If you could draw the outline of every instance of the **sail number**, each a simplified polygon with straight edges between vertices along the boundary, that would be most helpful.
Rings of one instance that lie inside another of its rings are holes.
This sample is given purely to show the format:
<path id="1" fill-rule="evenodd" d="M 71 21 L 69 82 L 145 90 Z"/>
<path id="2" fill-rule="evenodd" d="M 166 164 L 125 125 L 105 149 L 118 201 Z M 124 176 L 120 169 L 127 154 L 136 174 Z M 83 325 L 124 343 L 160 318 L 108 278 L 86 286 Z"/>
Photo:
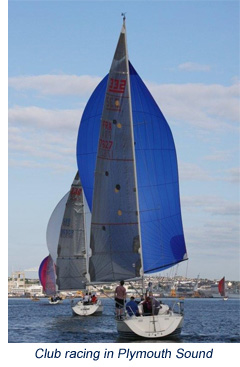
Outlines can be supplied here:
<path id="1" fill-rule="evenodd" d="M 111 150 L 111 149 L 113 145 L 113 141 L 109 140 L 107 140 L 99 139 L 99 147 L 100 149 Z"/>
<path id="2" fill-rule="evenodd" d="M 66 226 L 70 226 L 70 218 L 63 218 L 63 220 L 62 225 Z"/>
<path id="3" fill-rule="evenodd" d="M 74 230 L 66 229 L 61 229 L 60 237 L 63 238 L 73 238 Z"/>
<path id="4" fill-rule="evenodd" d="M 112 130 L 112 126 L 111 122 L 107 121 L 108 120 L 104 120 L 102 121 L 102 125 L 104 129 L 104 130 L 111 131 Z"/>
<path id="5" fill-rule="evenodd" d="M 99 140 L 99 147 L 98 156 L 102 158 L 109 159 L 113 158 L 112 157 L 112 153 L 113 141 L 111 140 L 112 134 L 112 124 L 111 122 L 106 120 L 102 120 L 102 123 L 101 136 Z"/>
<path id="6" fill-rule="evenodd" d="M 124 79 L 118 79 L 110 78 L 110 82 L 108 91 L 110 92 L 117 93 L 124 93 L 126 84 L 126 80 Z"/>
<path id="7" fill-rule="evenodd" d="M 74 187 L 71 189 L 71 196 L 80 196 L 82 192 L 82 188 L 78 188 Z"/>

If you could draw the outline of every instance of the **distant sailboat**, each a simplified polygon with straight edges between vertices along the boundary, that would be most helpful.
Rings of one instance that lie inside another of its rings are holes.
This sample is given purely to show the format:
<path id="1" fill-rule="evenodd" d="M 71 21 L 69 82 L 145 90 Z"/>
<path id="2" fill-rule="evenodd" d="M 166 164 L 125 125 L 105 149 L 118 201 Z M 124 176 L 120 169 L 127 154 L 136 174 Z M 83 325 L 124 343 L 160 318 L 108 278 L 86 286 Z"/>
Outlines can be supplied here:
<path id="1" fill-rule="evenodd" d="M 57 253 L 59 238 L 60 231 L 64 214 L 67 201 L 69 195 L 69 191 L 68 191 L 59 202 L 54 209 L 52 213 L 48 222 L 46 234 L 47 247 L 55 265 L 56 265 L 57 259 Z"/>
<path id="2" fill-rule="evenodd" d="M 223 300 L 227 300 L 228 298 L 228 296 L 226 294 L 225 279 L 225 277 L 224 277 L 219 281 L 218 286 L 218 290 L 221 296 L 222 298 L 223 296 Z"/>
<path id="3" fill-rule="evenodd" d="M 49 222 L 47 233 L 48 242 L 50 247 L 51 240 L 56 243 L 57 239 L 56 264 L 56 282 L 58 290 L 63 290 L 67 291 L 76 290 L 86 290 L 88 282 L 87 277 L 89 256 L 89 239 L 87 235 L 85 203 L 84 195 L 81 183 L 79 178 L 79 174 L 77 173 L 71 186 L 71 190 L 62 200 L 57 206 L 52 215 Z M 74 305 L 72 305 L 72 309 L 75 314 L 82 316 L 86 316 L 102 312 L 102 305 L 100 299 L 96 303 L 92 304 L 91 303 L 85 304 L 81 301 Z M 55 246 L 52 246 L 53 251 L 55 254 Z"/>
<path id="4" fill-rule="evenodd" d="M 62 298 L 61 297 L 57 295 L 56 284 L 56 280 L 55 265 L 51 256 L 50 254 L 49 256 L 45 257 L 41 263 L 39 269 L 39 279 L 41 284 L 43 288 L 43 292 L 48 296 L 50 297 L 49 303 L 54 305 L 62 302 Z"/>
<path id="5" fill-rule="evenodd" d="M 89 269 L 90 281 L 102 283 L 133 279 L 165 269 L 187 259 L 181 216 L 176 152 L 170 128 L 155 101 L 133 67 L 128 60 L 125 22 L 125 18 L 109 74 L 103 79 L 90 98 L 83 114 L 79 130 L 77 149 L 78 166 L 84 191 L 90 208 L 92 212 Z M 138 317 L 133 316 L 117 321 L 117 328 L 120 335 L 124 337 L 162 338 L 177 335 L 181 332 L 183 317 L 181 310 L 175 312 L 164 304 L 158 314 Z"/>

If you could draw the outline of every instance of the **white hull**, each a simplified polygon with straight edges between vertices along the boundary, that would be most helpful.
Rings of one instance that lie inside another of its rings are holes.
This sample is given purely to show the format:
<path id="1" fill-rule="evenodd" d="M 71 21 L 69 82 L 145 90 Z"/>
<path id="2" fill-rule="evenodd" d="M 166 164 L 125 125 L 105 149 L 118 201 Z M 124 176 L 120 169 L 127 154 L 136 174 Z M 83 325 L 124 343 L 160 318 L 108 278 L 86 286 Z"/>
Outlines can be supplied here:
<path id="1" fill-rule="evenodd" d="M 87 316 L 101 314 L 103 310 L 103 307 L 100 300 L 98 300 L 96 304 L 83 304 L 83 301 L 79 301 L 76 305 L 72 306 L 72 310 L 74 314 L 81 316 Z"/>
<path id="2" fill-rule="evenodd" d="M 124 338 L 129 338 L 138 337 L 148 339 L 159 339 L 169 337 L 178 336 L 180 335 L 183 322 L 183 316 L 179 314 L 173 313 L 169 313 L 171 314 L 165 315 L 138 316 L 140 317 L 133 316 L 130 318 L 123 320 L 117 320 L 117 329 L 120 336 Z"/>
<path id="3" fill-rule="evenodd" d="M 62 300 L 57 300 L 55 301 L 49 301 L 49 304 L 54 305 L 61 304 L 62 302 Z"/>
<path id="4" fill-rule="evenodd" d="M 139 305 L 140 316 L 127 316 L 122 320 L 117 320 L 117 329 L 120 337 L 127 338 L 136 338 L 136 337 L 148 339 L 159 339 L 169 337 L 175 337 L 180 335 L 182 327 L 183 321 L 183 315 L 179 309 L 179 313 L 170 310 L 168 305 L 161 304 L 161 307 L 156 315 L 151 315 L 147 316 L 143 314 L 141 305 Z"/>

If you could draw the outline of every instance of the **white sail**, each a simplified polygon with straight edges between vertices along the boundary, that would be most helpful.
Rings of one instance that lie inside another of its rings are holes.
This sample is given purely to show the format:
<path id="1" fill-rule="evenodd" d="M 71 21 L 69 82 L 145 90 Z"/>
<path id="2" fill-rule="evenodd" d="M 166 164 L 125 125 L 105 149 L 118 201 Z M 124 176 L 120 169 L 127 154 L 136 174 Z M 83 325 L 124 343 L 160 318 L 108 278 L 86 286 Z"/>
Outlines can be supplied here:
<path id="1" fill-rule="evenodd" d="M 95 175 L 93 201 L 90 245 L 92 252 L 90 259 L 89 268 L 91 282 L 112 281 L 131 278 L 139 276 L 141 267 L 139 217 L 135 165 L 131 104 L 129 69 L 126 41 L 125 23 L 123 25 L 109 74 L 103 111 L 102 115 Z"/>
<path id="2" fill-rule="evenodd" d="M 88 271 L 87 265 L 88 259 L 88 254 L 86 240 L 84 201 L 83 192 L 78 172 L 74 180 L 68 197 L 60 231 L 57 254 L 57 265 L 56 269 L 58 290 L 67 290 L 85 289 L 87 280 L 86 275 Z"/>
<path id="3" fill-rule="evenodd" d="M 52 214 L 49 220 L 47 228 L 46 235 L 47 246 L 50 254 L 53 260 L 54 264 L 56 264 L 57 260 L 57 251 L 59 239 L 60 230 L 61 230 L 62 221 L 64 214 L 66 204 L 68 199 L 69 193 L 69 192 L 64 195 L 64 196 L 59 202 L 52 213 Z"/>

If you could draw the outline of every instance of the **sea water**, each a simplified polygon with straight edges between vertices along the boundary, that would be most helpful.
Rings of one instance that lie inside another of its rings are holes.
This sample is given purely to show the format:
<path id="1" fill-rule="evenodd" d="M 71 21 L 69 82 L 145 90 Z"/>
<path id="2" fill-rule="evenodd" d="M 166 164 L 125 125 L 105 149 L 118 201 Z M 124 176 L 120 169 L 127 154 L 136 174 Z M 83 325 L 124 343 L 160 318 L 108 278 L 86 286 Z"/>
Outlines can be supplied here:
<path id="1" fill-rule="evenodd" d="M 101 299 L 104 307 L 103 314 L 99 316 L 91 316 L 85 317 L 73 316 L 69 299 L 64 300 L 62 304 L 54 305 L 50 305 L 47 298 L 34 302 L 30 299 L 18 298 L 10 298 L 8 304 L 8 343 L 114 343 L 129 342 L 123 339 L 119 339 L 114 316 L 114 301 L 110 299 Z M 240 299 L 231 299 L 224 301 L 221 299 L 184 299 L 184 323 L 181 335 L 177 342 L 181 343 L 240 343 Z M 134 340 L 130 342 L 136 342 L 140 343 L 147 342 L 162 342 L 158 340 Z M 163 299 L 164 302 L 170 305 L 173 301 L 169 299 Z"/>

